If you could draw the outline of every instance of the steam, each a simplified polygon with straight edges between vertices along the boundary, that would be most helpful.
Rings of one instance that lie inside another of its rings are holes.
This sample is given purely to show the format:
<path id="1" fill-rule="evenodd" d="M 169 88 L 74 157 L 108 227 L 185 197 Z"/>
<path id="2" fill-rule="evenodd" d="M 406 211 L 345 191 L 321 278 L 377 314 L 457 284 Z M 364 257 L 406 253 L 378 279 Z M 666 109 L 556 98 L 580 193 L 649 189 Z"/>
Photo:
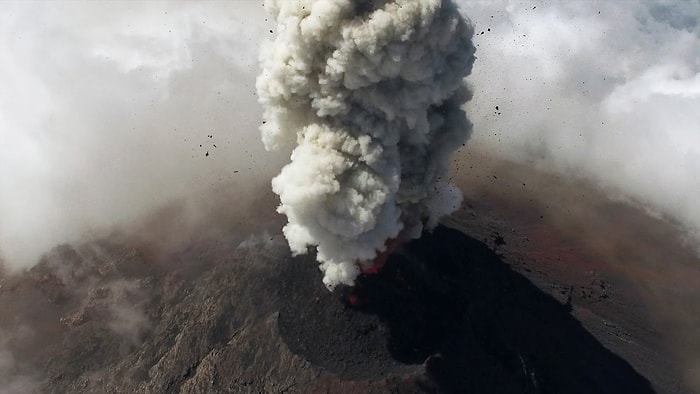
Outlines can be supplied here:
<path id="1" fill-rule="evenodd" d="M 578 2 L 463 1 L 463 7 L 476 23 L 475 42 L 481 54 L 470 79 L 477 91 L 467 110 L 478 131 L 469 145 L 493 155 L 532 165 L 572 177 L 583 177 L 594 181 L 613 194 L 643 205 L 654 212 L 670 218 L 692 233 L 700 230 L 700 207 L 697 197 L 700 186 L 700 115 L 700 50 L 700 3 L 692 1 Z"/>
<path id="2" fill-rule="evenodd" d="M 437 223 L 437 219 L 459 207 L 462 195 L 445 180 L 451 154 L 466 141 L 472 128 L 460 106 L 470 98 L 462 79 L 471 72 L 475 49 L 471 42 L 473 29 L 450 0 L 380 1 L 329 0 L 325 1 L 280 1 L 266 2 L 266 7 L 278 23 L 276 39 L 262 48 L 260 57 L 263 70 L 257 81 L 257 88 L 264 111 L 262 138 L 267 150 L 288 150 L 294 146 L 290 162 L 272 182 L 273 191 L 280 196 L 281 204 L 278 210 L 289 218 L 283 232 L 293 253 L 304 254 L 310 245 L 316 248 L 325 283 L 330 289 L 341 283 L 352 284 L 359 273 L 358 264 L 366 264 L 385 248 L 385 241 L 400 236 L 414 238 Z"/>
<path id="3" fill-rule="evenodd" d="M 138 3 L 101 2 L 97 3 L 5 2 L 0 17 L 0 124 L 0 262 L 14 269 L 35 265 L 40 255 L 59 243 L 76 241 L 87 233 L 127 225 L 172 202 L 184 199 L 211 200 L 213 192 L 234 183 L 239 195 L 257 192 L 256 183 L 280 169 L 273 158 L 261 162 L 256 159 L 264 150 L 257 133 L 260 111 L 255 99 L 254 80 L 257 73 L 255 41 L 266 25 L 263 7 L 256 3 Z"/>
<path id="4" fill-rule="evenodd" d="M 4 394 L 17 394 L 35 392 L 38 388 L 38 383 L 39 379 L 27 370 L 15 357 L 12 352 L 8 350 L 6 344 L 14 336 L 1 330 L 0 332 L 0 387 L 0 391 Z"/>

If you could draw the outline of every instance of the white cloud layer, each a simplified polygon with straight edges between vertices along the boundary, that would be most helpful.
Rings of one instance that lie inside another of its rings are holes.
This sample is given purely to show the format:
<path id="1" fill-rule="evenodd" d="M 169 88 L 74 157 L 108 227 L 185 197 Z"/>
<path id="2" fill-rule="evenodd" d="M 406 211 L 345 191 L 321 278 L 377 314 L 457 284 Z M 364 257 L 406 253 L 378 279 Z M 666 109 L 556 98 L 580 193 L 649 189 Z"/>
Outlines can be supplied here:
<path id="1" fill-rule="evenodd" d="M 645 205 L 654 211 L 672 217 L 695 233 L 700 227 L 700 112 L 700 4 L 694 1 L 654 1 L 484 2 L 460 1 L 463 11 L 472 17 L 476 26 L 477 60 L 470 80 L 475 88 L 474 99 L 468 109 L 475 128 L 473 143 L 498 155 L 537 165 L 570 175 L 587 177 L 614 191 Z"/>
<path id="2" fill-rule="evenodd" d="M 255 98 L 254 79 L 257 72 L 257 47 L 267 19 L 259 3 L 65 2 L 5 2 L 0 17 L 0 157 L 0 253 L 9 267 L 24 267 L 37 261 L 38 255 L 57 243 L 75 239 L 88 231 L 127 223 L 152 209 L 196 191 L 200 195 L 223 182 L 249 181 L 266 176 L 263 170 L 271 161 L 259 157 L 263 150 L 257 127 L 261 114 Z"/>

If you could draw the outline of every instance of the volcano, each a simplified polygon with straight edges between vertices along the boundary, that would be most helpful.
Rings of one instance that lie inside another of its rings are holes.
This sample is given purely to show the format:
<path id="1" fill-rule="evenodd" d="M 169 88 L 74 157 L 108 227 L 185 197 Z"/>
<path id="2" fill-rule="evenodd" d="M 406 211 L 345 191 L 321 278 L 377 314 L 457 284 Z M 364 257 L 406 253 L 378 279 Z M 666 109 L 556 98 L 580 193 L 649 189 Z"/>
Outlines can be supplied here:
<path id="1" fill-rule="evenodd" d="M 580 184 L 576 191 L 586 190 L 588 197 L 572 205 L 565 192 L 569 181 L 493 160 L 481 169 L 498 177 L 473 175 L 471 192 L 462 208 L 424 237 L 398 246 L 376 274 L 360 274 L 354 287 L 339 286 L 330 293 L 320 280 L 322 275 L 312 255 L 290 257 L 281 234 L 260 232 L 255 237 L 241 238 L 241 227 L 252 227 L 249 221 L 228 222 L 218 231 L 203 232 L 167 250 L 132 235 L 117 233 L 80 244 L 58 246 L 27 272 L 3 276 L 0 289 L 1 381 L 4 393 L 47 392 L 242 392 L 379 392 L 488 393 L 693 392 L 685 373 L 698 335 L 678 329 L 670 330 L 655 318 L 665 302 L 676 302 L 676 312 L 666 309 L 662 319 L 676 327 L 691 326 L 695 317 L 679 312 L 693 309 L 692 280 L 699 277 L 696 256 L 672 241 L 673 226 L 628 204 L 612 201 Z M 528 200 L 522 190 L 510 197 L 506 183 L 527 178 L 528 183 L 546 182 L 559 199 L 589 217 L 592 209 L 614 215 L 616 225 L 580 221 L 577 213 L 561 213 L 554 203 L 546 212 L 546 199 Z M 653 248 L 637 249 L 652 242 L 668 256 L 664 273 L 650 278 Z M 674 293 L 661 293 L 671 275 L 686 277 Z M 644 286 L 657 295 L 652 304 L 640 289 Z M 595 236 L 595 226 L 604 226 L 609 233 Z M 685 352 L 674 346 L 678 338 L 685 340 Z"/>

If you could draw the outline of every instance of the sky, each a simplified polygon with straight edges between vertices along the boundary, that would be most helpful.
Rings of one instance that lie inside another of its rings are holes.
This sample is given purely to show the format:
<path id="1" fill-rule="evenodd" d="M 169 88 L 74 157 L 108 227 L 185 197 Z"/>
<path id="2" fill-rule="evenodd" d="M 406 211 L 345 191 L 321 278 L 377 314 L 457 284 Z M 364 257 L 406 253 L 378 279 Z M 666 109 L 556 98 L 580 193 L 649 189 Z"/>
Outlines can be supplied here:
<path id="1" fill-rule="evenodd" d="M 204 200 L 211 191 L 232 184 L 242 193 L 268 184 L 289 156 L 266 153 L 260 139 L 261 109 L 254 89 L 261 41 L 274 36 L 276 30 L 258 1 L 223 2 L 45 2 L 6 2 L 0 15 L 0 200 L 0 255 L 7 267 L 27 268 L 55 244 L 118 225 L 127 225 L 172 200 Z M 476 63 L 468 81 L 475 95 L 465 108 L 475 128 L 467 147 L 564 175 L 592 180 L 618 198 L 628 199 L 678 223 L 692 235 L 700 230 L 700 177 L 700 51 L 700 3 L 696 1 L 461 1 L 457 2 L 475 25 Z"/>

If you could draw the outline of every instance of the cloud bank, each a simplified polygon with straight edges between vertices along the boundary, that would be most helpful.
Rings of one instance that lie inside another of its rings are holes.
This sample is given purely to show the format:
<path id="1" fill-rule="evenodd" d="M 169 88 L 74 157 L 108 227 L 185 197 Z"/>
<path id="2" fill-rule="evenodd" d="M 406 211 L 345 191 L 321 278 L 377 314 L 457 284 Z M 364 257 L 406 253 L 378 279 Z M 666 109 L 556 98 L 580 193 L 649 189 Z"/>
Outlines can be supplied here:
<path id="1" fill-rule="evenodd" d="M 47 3 L 4 2 L 0 19 L 0 136 L 0 258 L 11 267 L 26 267 L 55 244 L 76 238 L 90 230 L 133 221 L 156 207 L 194 192 L 204 202 L 210 189 L 232 181 L 243 191 L 252 183 L 265 184 L 289 157 L 290 147 L 281 154 L 264 153 L 257 129 L 262 116 L 255 89 L 260 42 L 279 33 L 258 1 L 228 3 Z M 469 80 L 475 96 L 465 108 L 475 128 L 469 147 L 573 176 L 585 177 L 673 219 L 693 232 L 700 228 L 700 207 L 695 196 L 700 188 L 700 111 L 700 4 L 688 1 L 568 2 L 456 1 L 462 10 L 474 23 L 478 59 Z"/>
<path id="2" fill-rule="evenodd" d="M 623 198 L 631 199 L 657 213 L 669 217 L 693 232 L 700 230 L 700 204 L 697 196 L 700 191 L 700 105 L 700 3 L 690 1 L 572 2 L 460 1 L 461 7 L 475 22 L 478 57 L 470 81 L 475 87 L 474 99 L 467 108 L 475 128 L 473 145 L 495 155 L 534 165 L 571 176 L 588 178 Z"/>
<path id="3" fill-rule="evenodd" d="M 208 193 L 226 183 L 238 184 L 239 193 L 254 190 L 253 184 L 263 185 L 277 169 L 272 158 L 259 159 L 263 151 L 257 128 L 261 113 L 255 97 L 254 79 L 257 72 L 257 43 L 268 22 L 261 5 L 253 2 L 223 3 L 145 3 L 101 2 L 97 3 L 4 2 L 0 20 L 0 129 L 0 261 L 15 269 L 35 264 L 39 255 L 58 243 L 72 241 L 90 231 L 128 224 L 156 208 L 181 198 L 210 199 Z"/>

